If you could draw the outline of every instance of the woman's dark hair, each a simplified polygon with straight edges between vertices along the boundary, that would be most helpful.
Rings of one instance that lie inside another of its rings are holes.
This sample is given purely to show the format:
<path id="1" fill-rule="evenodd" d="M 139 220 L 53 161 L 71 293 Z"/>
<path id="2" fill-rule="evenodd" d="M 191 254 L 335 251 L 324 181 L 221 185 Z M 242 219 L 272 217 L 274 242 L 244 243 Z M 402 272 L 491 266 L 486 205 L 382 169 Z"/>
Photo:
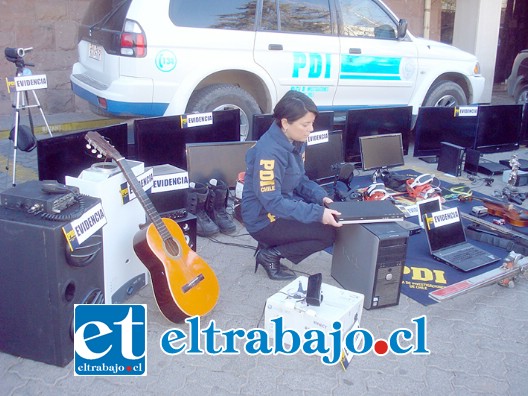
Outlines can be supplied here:
<path id="1" fill-rule="evenodd" d="M 275 106 L 273 115 L 278 126 L 281 126 L 281 121 L 284 117 L 290 124 L 301 118 L 309 112 L 313 113 L 316 117 L 318 113 L 317 107 L 313 101 L 313 100 L 304 94 L 298 91 L 290 90 L 283 96 Z"/>

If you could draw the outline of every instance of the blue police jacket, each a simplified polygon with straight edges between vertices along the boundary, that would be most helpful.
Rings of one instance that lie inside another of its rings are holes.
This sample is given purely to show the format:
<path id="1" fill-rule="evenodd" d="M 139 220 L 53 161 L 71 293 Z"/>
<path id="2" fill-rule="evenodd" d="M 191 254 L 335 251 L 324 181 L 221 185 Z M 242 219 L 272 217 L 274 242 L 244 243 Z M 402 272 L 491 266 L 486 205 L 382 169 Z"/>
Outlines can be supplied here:
<path id="1" fill-rule="evenodd" d="M 304 167 L 303 154 L 307 143 L 295 142 L 291 143 L 275 121 L 269 129 L 254 146 L 249 149 L 246 155 L 246 170 L 242 198 L 241 211 L 244 224 L 249 233 L 257 232 L 265 227 L 278 218 L 296 220 L 303 223 L 321 222 L 324 210 L 322 199 L 327 195 L 324 189 L 306 176 Z"/>

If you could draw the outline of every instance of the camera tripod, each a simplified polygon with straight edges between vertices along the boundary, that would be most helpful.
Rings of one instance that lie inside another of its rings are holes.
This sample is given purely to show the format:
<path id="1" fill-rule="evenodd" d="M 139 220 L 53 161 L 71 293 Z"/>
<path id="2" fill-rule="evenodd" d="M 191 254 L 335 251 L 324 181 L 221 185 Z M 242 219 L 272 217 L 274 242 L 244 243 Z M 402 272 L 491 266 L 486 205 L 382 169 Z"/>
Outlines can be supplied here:
<path id="1" fill-rule="evenodd" d="M 31 135 L 33 139 L 35 134 L 31 108 L 38 107 L 48 132 L 50 136 L 53 136 L 50 128 L 39 101 L 35 90 L 40 89 L 47 88 L 47 80 L 45 75 L 33 75 L 29 68 L 35 64 L 25 63 L 24 56 L 33 48 L 13 48 L 7 47 L 4 52 L 7 60 L 15 64 L 16 68 L 16 72 L 14 80 L 14 86 L 16 93 L 14 126 L 11 132 L 10 138 L 13 142 L 13 166 L 12 185 L 16 186 L 16 169 L 17 149 L 19 149 L 19 133 L 21 128 L 20 123 L 20 110 L 27 110 L 31 131 Z M 35 104 L 29 104 L 29 91 L 32 92 Z M 9 172 L 9 157 L 5 168 Z M 35 147 L 33 146 L 24 151 L 30 151 Z"/>

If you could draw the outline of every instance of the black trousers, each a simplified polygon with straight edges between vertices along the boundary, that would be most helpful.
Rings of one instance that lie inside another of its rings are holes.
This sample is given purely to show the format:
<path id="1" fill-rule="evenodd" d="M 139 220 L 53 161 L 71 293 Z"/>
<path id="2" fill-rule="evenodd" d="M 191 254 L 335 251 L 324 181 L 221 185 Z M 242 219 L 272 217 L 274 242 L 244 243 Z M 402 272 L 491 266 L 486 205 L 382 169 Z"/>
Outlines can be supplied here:
<path id="1" fill-rule="evenodd" d="M 278 219 L 265 228 L 255 233 L 251 233 L 252 237 L 259 242 L 275 248 L 280 252 L 282 256 L 296 264 L 314 253 L 325 249 L 333 245 L 336 235 L 336 230 L 333 226 L 325 225 L 321 223 L 303 223 L 293 220 Z"/>

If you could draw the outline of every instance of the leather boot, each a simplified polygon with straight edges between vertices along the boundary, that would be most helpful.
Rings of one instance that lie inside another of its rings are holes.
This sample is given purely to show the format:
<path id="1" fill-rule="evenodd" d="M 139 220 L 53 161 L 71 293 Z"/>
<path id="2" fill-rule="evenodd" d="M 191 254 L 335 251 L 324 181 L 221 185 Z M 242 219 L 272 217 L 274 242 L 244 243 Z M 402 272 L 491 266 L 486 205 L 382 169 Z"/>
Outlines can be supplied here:
<path id="1" fill-rule="evenodd" d="M 223 234 L 230 234 L 236 231 L 236 226 L 231 217 L 226 211 L 229 191 L 227 184 L 221 180 L 211 179 L 207 184 L 209 190 L 209 194 L 206 208 L 206 212 L 211 219 L 218 227 Z"/>
<path id="2" fill-rule="evenodd" d="M 187 210 L 197 217 L 197 235 L 204 237 L 212 236 L 219 233 L 219 228 L 209 217 L 206 212 L 206 205 L 209 193 L 208 187 L 204 184 L 191 182 L 187 195 Z"/>
<path id="3" fill-rule="evenodd" d="M 256 254 L 255 274 L 260 264 L 264 269 L 265 269 L 269 278 L 273 280 L 289 280 L 295 277 L 294 273 L 283 269 L 280 260 L 282 258 L 281 253 L 277 249 L 272 247 L 258 250 Z"/>

